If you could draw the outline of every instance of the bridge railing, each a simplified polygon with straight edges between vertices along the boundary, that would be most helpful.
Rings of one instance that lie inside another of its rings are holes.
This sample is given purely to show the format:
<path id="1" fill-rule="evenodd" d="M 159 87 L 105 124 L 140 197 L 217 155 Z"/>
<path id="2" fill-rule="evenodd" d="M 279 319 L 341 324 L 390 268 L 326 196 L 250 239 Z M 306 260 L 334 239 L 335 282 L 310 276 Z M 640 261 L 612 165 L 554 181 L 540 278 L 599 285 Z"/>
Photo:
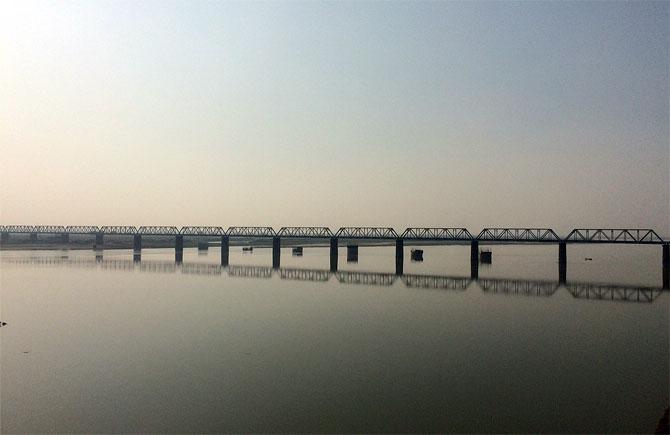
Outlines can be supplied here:
<path id="1" fill-rule="evenodd" d="M 573 229 L 566 238 L 566 242 L 575 243 L 627 243 L 650 244 L 657 244 L 665 242 L 653 229 Z"/>
<path id="2" fill-rule="evenodd" d="M 508 241 L 519 242 L 558 242 L 562 239 L 556 234 L 554 230 L 546 228 L 486 228 L 481 231 L 477 237 L 477 240 L 482 241 L 489 241 L 504 242 Z"/>
<path id="3" fill-rule="evenodd" d="M 187 226 L 183 227 L 179 230 L 179 234 L 183 235 L 196 236 L 218 236 L 225 235 L 225 231 L 222 227 L 214 226 Z"/>
<path id="4" fill-rule="evenodd" d="M 282 227 L 277 234 L 279 237 L 296 238 L 330 238 L 334 237 L 334 235 L 329 228 L 325 227 Z"/>
<path id="5" fill-rule="evenodd" d="M 464 241 L 468 241 L 474 238 L 470 232 L 465 228 L 427 228 L 409 227 L 400 236 L 401 238 L 410 240 L 441 240 Z"/>
<path id="6" fill-rule="evenodd" d="M 342 227 L 336 232 L 335 237 L 350 239 L 395 239 L 399 237 L 395 230 L 389 227 Z"/>
<path id="7" fill-rule="evenodd" d="M 226 235 L 233 237 L 273 237 L 277 236 L 277 235 L 272 227 L 231 227 L 226 231 Z"/>

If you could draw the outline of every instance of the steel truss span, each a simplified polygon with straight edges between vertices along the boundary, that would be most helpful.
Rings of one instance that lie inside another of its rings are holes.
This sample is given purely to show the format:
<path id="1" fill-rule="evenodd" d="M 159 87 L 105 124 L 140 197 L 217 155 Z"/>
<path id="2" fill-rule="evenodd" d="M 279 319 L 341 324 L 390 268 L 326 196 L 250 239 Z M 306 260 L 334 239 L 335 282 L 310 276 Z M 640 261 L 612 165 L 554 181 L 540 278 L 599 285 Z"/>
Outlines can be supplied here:
<path id="1" fill-rule="evenodd" d="M 481 231 L 477 237 L 477 240 L 482 241 L 489 241 L 504 242 L 508 241 L 517 242 L 558 242 L 562 239 L 551 229 L 545 228 L 486 228 Z"/>
<path id="2" fill-rule="evenodd" d="M 279 268 L 279 274 L 281 279 L 290 280 L 304 281 L 321 282 L 328 282 L 332 273 L 328 270 L 307 269 L 287 268 Z"/>
<path id="3" fill-rule="evenodd" d="M 566 242 L 577 243 L 627 243 L 650 244 L 656 244 L 663 243 L 663 239 L 652 229 L 574 229 L 566 238 Z"/>
<path id="4" fill-rule="evenodd" d="M 413 288 L 435 289 L 446 290 L 459 290 L 463 291 L 467 289 L 472 282 L 472 278 L 439 276 L 435 275 L 419 275 L 405 274 L 400 278 L 407 288 Z"/>
<path id="5" fill-rule="evenodd" d="M 279 237 L 292 238 L 316 238 L 323 239 L 330 238 L 334 237 L 334 236 L 330 229 L 326 227 L 282 227 L 277 234 Z"/>
<path id="6" fill-rule="evenodd" d="M 138 234 L 145 235 L 178 235 L 179 231 L 177 227 L 171 226 L 143 226 L 138 229 Z"/>
<path id="7" fill-rule="evenodd" d="M 181 228 L 178 233 L 182 235 L 197 236 L 221 236 L 225 234 L 225 230 L 221 227 L 215 226 L 187 226 Z"/>
<path id="8" fill-rule="evenodd" d="M 469 231 L 465 228 L 407 228 L 399 237 L 408 240 L 441 240 L 464 241 L 469 241 L 473 239 L 473 237 Z"/>
<path id="9" fill-rule="evenodd" d="M 65 233 L 72 234 L 94 234 L 100 232 L 100 229 L 96 226 L 67 226 L 65 229 Z"/>
<path id="10" fill-rule="evenodd" d="M 106 235 L 132 235 L 137 234 L 137 229 L 133 226 L 103 226 L 99 228 L 101 232 Z"/>
<path id="11" fill-rule="evenodd" d="M 341 227 L 335 235 L 335 237 L 349 239 L 396 239 L 399 237 L 393 228 L 387 227 Z"/>
<path id="12" fill-rule="evenodd" d="M 277 236 L 277 235 L 272 227 L 230 227 L 225 234 L 231 237 L 273 237 Z"/>
<path id="13" fill-rule="evenodd" d="M 533 296 L 552 296 L 558 289 L 560 284 L 552 281 L 501 279 L 479 279 L 480 288 L 485 292 L 497 294 Z"/>
<path id="14" fill-rule="evenodd" d="M 226 236 L 244 238 L 261 238 L 270 237 L 327 239 L 331 238 L 348 239 L 392 240 L 397 239 L 412 241 L 445 241 L 507 243 L 610 243 L 633 244 L 665 244 L 670 242 L 662 239 L 653 229 L 573 229 L 566 238 L 561 238 L 554 230 L 547 228 L 485 228 L 475 237 L 465 228 L 433 227 L 408 227 L 399 235 L 392 227 L 340 227 L 335 234 L 327 227 L 283 227 L 277 232 L 270 226 L 230 227 L 227 231 L 221 226 L 186 226 L 179 229 L 174 226 L 142 226 L 138 228 L 133 226 L 68 226 L 46 225 L 0 225 L 0 232 L 5 237 L 10 234 L 83 234 L 176 236 L 180 235 L 193 236 Z"/>
<path id="15" fill-rule="evenodd" d="M 605 300 L 623 302 L 636 302 L 651 303 L 664 291 L 660 289 L 647 287 L 641 287 L 621 286 L 605 284 L 585 283 L 569 283 L 566 287 L 571 295 L 575 298 L 580 299 L 601 300 Z"/>

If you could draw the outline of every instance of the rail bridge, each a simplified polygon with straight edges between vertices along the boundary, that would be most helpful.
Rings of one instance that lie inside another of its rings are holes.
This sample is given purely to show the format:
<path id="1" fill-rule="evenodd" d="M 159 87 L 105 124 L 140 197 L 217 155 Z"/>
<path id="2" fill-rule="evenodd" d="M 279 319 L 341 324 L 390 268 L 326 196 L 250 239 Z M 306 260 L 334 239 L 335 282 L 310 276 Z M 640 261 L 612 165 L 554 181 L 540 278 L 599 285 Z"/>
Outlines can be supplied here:
<path id="1" fill-rule="evenodd" d="M 0 225 L 0 243 L 7 244 L 12 235 L 29 234 L 30 240 L 36 243 L 39 235 L 60 235 L 62 243 L 68 243 L 70 235 L 90 235 L 95 237 L 95 249 L 103 249 L 105 237 L 122 236 L 132 236 L 134 251 L 139 254 L 142 248 L 142 238 L 151 236 L 174 237 L 176 261 L 181 261 L 185 237 L 219 238 L 221 246 L 221 265 L 228 266 L 230 239 L 250 241 L 269 240 L 272 245 L 272 267 L 279 268 L 280 264 L 282 240 L 297 241 L 319 240 L 328 242 L 330 247 L 330 271 L 338 271 L 338 251 L 340 242 L 346 243 L 348 249 L 358 257 L 358 244 L 368 242 L 395 243 L 396 275 L 403 275 L 404 243 L 459 244 L 469 244 L 471 248 L 471 278 L 478 278 L 479 258 L 479 246 L 490 244 L 558 244 L 559 281 L 565 284 L 567 269 L 567 244 L 617 244 L 660 245 L 662 249 L 663 287 L 670 287 L 670 240 L 663 240 L 653 229 L 609 228 L 576 228 L 563 237 L 551 228 L 485 228 L 475 235 L 465 228 L 447 227 L 410 227 L 400 232 L 390 227 L 342 227 L 335 231 L 327 227 L 306 226 L 282 227 L 276 232 L 271 226 L 232 226 L 227 228 L 216 226 L 186 226 L 179 228 L 175 226 L 99 226 L 15 225 Z"/>

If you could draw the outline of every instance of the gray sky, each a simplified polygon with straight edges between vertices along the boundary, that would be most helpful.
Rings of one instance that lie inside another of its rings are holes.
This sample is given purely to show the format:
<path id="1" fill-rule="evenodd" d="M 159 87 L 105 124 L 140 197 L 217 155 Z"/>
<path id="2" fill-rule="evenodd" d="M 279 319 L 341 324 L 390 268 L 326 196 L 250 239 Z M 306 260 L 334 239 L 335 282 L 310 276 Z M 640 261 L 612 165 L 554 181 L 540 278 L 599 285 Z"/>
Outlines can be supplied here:
<path id="1" fill-rule="evenodd" d="M 293 225 L 465 226 L 474 230 L 487 226 L 550 226 L 562 232 L 574 227 L 651 227 L 670 235 L 670 69 L 670 2 L 348 2 L 69 2 L 4 2 L 0 7 L 0 222 L 29 224 Z"/>

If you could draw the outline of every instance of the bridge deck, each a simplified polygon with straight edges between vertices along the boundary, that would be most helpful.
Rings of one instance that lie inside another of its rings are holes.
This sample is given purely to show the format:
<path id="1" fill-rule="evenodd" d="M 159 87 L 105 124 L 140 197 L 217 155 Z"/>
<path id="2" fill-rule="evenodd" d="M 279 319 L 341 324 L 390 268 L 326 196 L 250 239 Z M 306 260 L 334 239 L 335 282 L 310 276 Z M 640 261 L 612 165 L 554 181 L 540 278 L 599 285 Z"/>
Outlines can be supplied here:
<path id="1" fill-rule="evenodd" d="M 0 232 L 5 236 L 11 234 L 73 234 L 175 236 L 212 237 L 223 236 L 238 238 L 272 238 L 319 239 L 374 240 L 388 241 L 399 239 L 409 241 L 449 242 L 508 243 L 545 243 L 554 244 L 559 243 L 582 244 L 586 243 L 635 244 L 668 244 L 670 240 L 664 240 L 652 229 L 574 229 L 563 238 L 550 228 L 484 228 L 476 237 L 465 228 L 433 227 L 408 227 L 400 234 L 390 227 L 341 227 L 335 233 L 327 227 L 283 227 L 276 231 L 271 227 L 267 226 L 238 227 L 234 226 L 227 229 L 217 226 L 187 226 L 180 228 L 172 226 L 81 226 L 33 225 L 0 225 Z"/>

